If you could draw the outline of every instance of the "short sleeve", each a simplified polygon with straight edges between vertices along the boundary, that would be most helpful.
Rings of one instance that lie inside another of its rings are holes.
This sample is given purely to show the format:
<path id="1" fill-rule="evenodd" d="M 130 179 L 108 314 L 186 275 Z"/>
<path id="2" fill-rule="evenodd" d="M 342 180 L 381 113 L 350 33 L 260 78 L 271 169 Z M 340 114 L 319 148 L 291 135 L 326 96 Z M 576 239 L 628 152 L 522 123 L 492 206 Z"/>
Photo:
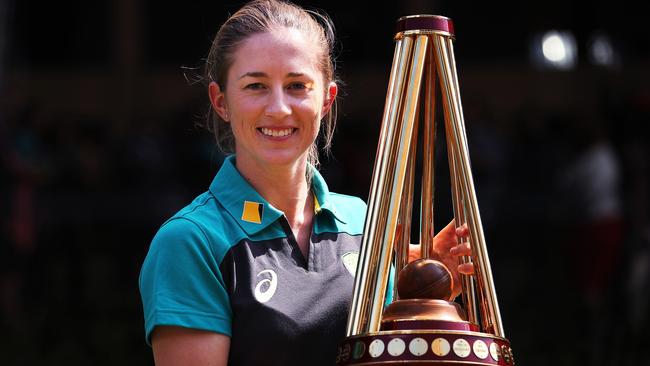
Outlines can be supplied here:
<path id="1" fill-rule="evenodd" d="M 146 340 L 151 345 L 151 334 L 155 327 L 162 325 L 179 326 L 216 332 L 230 336 L 232 313 L 228 296 L 213 248 L 201 228 L 194 222 L 184 218 L 174 218 L 163 225 L 153 239 L 141 270 L 139 284 L 144 309 Z"/>

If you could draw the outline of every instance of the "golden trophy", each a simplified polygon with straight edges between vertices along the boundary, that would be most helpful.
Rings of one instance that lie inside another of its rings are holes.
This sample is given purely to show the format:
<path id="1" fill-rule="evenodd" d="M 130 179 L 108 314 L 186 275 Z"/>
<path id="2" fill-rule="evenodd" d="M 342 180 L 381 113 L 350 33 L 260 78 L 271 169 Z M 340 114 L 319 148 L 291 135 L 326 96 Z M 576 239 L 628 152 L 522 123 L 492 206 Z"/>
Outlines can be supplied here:
<path id="1" fill-rule="evenodd" d="M 396 44 L 368 204 L 368 208 L 346 336 L 340 345 L 336 365 L 515 365 L 510 344 L 505 337 L 492 277 L 471 169 L 452 43 L 454 34 L 452 19 L 433 15 L 414 15 L 400 18 L 397 23 Z M 450 299 L 453 278 L 442 263 L 433 260 L 432 240 L 434 235 L 433 206 L 433 191 L 436 87 L 438 83 L 443 110 L 455 223 L 468 225 L 472 255 L 460 261 L 472 261 L 475 269 L 475 276 L 462 276 L 462 306 Z M 410 242 L 414 176 L 419 128 L 422 132 L 420 239 L 422 258 L 408 264 L 408 250 Z M 395 267 L 397 274 L 397 300 L 384 307 L 391 266 Z M 418 283 L 416 278 L 426 278 L 426 283 Z"/>

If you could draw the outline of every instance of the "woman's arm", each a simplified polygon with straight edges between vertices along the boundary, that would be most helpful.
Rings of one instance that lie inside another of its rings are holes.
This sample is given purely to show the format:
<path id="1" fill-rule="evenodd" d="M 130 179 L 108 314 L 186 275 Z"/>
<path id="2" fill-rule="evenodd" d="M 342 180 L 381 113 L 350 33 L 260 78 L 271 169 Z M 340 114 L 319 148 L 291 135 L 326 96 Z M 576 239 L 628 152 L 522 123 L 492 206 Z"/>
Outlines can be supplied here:
<path id="1" fill-rule="evenodd" d="M 177 366 L 181 365 L 204 366 L 226 366 L 228 361 L 228 355 L 230 344 L 230 338 L 223 334 L 212 332 L 186 328 L 173 326 L 157 326 L 153 332 L 152 337 L 152 343 L 154 358 L 156 366 Z"/>

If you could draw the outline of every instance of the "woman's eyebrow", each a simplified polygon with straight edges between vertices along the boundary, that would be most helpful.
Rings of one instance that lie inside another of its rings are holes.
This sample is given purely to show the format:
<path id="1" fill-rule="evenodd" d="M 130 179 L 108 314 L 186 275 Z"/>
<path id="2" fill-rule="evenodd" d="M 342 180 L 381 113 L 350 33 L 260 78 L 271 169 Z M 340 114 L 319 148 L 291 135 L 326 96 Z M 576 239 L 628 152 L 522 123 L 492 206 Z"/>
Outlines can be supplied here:
<path id="1" fill-rule="evenodd" d="M 253 71 L 255 72 L 249 72 L 245 73 L 238 78 L 241 79 L 245 77 L 268 77 L 268 75 L 266 73 L 258 71 Z"/>
<path id="2" fill-rule="evenodd" d="M 240 76 L 239 79 L 241 79 L 245 77 L 268 77 L 268 76 L 265 72 L 257 71 L 253 71 L 251 72 L 247 72 Z M 305 76 L 305 73 L 299 72 L 289 72 L 286 77 L 300 77 Z"/>

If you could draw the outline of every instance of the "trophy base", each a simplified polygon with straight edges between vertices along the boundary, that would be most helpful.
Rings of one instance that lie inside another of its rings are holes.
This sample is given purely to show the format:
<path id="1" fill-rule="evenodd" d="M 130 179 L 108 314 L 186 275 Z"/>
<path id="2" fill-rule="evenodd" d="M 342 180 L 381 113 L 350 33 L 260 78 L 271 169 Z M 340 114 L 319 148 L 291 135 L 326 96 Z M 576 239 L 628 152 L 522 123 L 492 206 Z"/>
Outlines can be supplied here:
<path id="1" fill-rule="evenodd" d="M 400 299 L 393 302 L 383 312 L 381 330 L 393 330 L 422 329 L 420 328 L 410 328 L 419 324 L 429 327 L 427 329 L 446 329 L 479 331 L 476 325 L 466 321 L 466 316 L 463 310 L 457 303 L 442 300 L 430 299 L 408 299 L 404 300 Z M 436 324 L 440 322 L 440 327 Z"/>
<path id="2" fill-rule="evenodd" d="M 449 365 L 489 365 L 514 366 L 514 360 L 510 344 L 507 339 L 476 331 L 475 325 L 463 322 L 437 321 L 406 320 L 383 323 L 384 328 L 392 329 L 345 338 L 339 348 L 336 362 L 337 366 L 352 366 L 389 365 L 402 366 L 411 364 L 418 365 L 436 365 L 440 366 Z M 406 323 L 411 329 L 404 329 Z"/>

